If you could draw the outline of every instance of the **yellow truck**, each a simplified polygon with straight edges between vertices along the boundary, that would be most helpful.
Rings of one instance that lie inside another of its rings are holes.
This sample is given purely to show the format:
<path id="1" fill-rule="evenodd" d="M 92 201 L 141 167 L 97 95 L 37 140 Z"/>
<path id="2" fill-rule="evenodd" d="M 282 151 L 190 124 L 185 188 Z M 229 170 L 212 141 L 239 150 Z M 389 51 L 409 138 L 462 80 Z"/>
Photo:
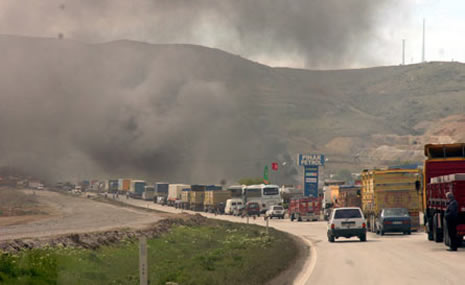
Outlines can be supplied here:
<path id="1" fill-rule="evenodd" d="M 376 232 L 376 220 L 379 216 L 383 208 L 406 208 L 411 216 L 411 229 L 414 231 L 419 229 L 419 213 L 420 209 L 419 194 L 416 188 L 416 184 L 421 178 L 420 170 L 416 169 L 389 169 L 385 170 L 364 170 L 361 174 L 362 189 L 361 193 L 362 199 L 362 210 L 367 220 L 367 227 L 369 231 Z"/>
<path id="2" fill-rule="evenodd" d="M 201 211 L 203 210 L 203 206 L 205 193 L 204 191 L 190 191 L 189 204 L 189 206 L 190 210 L 197 211 Z"/>
<path id="3" fill-rule="evenodd" d="M 175 208 L 176 207 L 184 209 L 189 209 L 189 204 L 191 191 L 190 188 L 186 188 L 182 190 L 181 197 L 181 203 L 177 204 L 175 204 Z"/>
<path id="4" fill-rule="evenodd" d="M 205 191 L 204 204 L 204 209 L 206 212 L 219 213 L 224 213 L 224 209 L 226 204 L 227 199 L 231 198 L 231 191 L 225 190 L 215 190 L 213 191 Z"/>

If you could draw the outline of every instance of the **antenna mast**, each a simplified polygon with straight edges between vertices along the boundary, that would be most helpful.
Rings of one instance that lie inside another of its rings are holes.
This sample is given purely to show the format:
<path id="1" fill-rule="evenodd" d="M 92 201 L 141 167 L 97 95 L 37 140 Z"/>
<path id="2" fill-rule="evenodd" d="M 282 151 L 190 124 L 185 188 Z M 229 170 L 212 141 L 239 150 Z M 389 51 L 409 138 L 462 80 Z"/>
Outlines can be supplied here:
<path id="1" fill-rule="evenodd" d="M 423 34 L 422 49 L 422 62 L 424 63 L 426 61 L 425 58 L 425 18 L 423 18 Z"/>

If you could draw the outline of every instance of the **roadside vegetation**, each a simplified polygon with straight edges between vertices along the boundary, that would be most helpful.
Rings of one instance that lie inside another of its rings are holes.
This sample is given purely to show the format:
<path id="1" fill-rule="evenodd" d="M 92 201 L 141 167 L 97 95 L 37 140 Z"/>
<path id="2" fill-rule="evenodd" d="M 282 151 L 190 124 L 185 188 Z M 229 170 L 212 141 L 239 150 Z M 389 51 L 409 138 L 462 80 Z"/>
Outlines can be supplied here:
<path id="1" fill-rule="evenodd" d="M 259 177 L 249 177 L 247 178 L 243 178 L 238 181 L 239 184 L 244 185 L 250 185 L 263 184 L 263 178 Z"/>
<path id="2" fill-rule="evenodd" d="M 158 238 L 148 239 L 148 268 L 150 284 L 165 284 L 169 282 L 180 284 L 264 284 L 289 266 L 297 255 L 297 247 L 294 240 L 286 234 L 272 229 L 267 236 L 262 227 L 218 221 L 209 221 L 206 225 L 196 226 L 177 226 Z M 139 284 L 138 265 L 138 243 L 134 240 L 124 240 L 116 246 L 107 246 L 94 250 L 61 247 L 27 250 L 14 254 L 3 253 L 0 257 L 0 284 Z"/>

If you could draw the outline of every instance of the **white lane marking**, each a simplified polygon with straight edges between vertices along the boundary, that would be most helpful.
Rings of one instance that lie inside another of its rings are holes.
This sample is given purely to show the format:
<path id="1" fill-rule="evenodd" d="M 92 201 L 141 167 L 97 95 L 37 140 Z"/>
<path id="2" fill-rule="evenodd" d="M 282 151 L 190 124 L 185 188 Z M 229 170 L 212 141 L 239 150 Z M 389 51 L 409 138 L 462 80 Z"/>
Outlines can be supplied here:
<path id="1" fill-rule="evenodd" d="M 306 283 L 310 278 L 312 274 L 316 264 L 317 260 L 317 252 L 314 245 L 313 241 L 309 238 L 305 236 L 301 236 L 298 238 L 301 238 L 310 248 L 310 258 L 308 258 L 303 267 L 301 272 L 298 275 L 294 282 L 295 285 L 301 285 L 306 284 Z"/>

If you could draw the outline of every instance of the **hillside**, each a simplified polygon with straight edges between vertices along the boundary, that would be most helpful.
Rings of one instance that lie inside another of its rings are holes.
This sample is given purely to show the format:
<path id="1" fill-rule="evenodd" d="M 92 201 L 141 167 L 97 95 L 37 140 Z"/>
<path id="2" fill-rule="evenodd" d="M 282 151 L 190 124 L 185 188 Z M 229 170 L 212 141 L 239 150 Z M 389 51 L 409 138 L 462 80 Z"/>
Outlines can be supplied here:
<path id="1" fill-rule="evenodd" d="M 351 70 L 319 71 L 273 68 L 215 49 L 189 45 L 156 45 L 127 41 L 120 41 L 101 44 L 88 44 L 64 40 L 1 36 L 0 97 L 0 130 L 4 138 L 0 143 L 0 164 L 23 168 L 54 179 L 119 176 L 147 177 L 157 180 L 196 182 L 218 182 L 222 177 L 232 182 L 239 177 L 261 175 L 264 165 L 275 160 L 290 161 L 297 152 L 324 152 L 330 158 L 327 169 L 349 168 L 353 170 L 373 166 L 380 166 L 398 161 L 422 159 L 422 143 L 438 141 L 455 141 L 465 139 L 465 66 L 458 63 L 436 63 Z M 297 171 L 292 167 L 283 170 L 277 182 L 289 181 Z"/>

